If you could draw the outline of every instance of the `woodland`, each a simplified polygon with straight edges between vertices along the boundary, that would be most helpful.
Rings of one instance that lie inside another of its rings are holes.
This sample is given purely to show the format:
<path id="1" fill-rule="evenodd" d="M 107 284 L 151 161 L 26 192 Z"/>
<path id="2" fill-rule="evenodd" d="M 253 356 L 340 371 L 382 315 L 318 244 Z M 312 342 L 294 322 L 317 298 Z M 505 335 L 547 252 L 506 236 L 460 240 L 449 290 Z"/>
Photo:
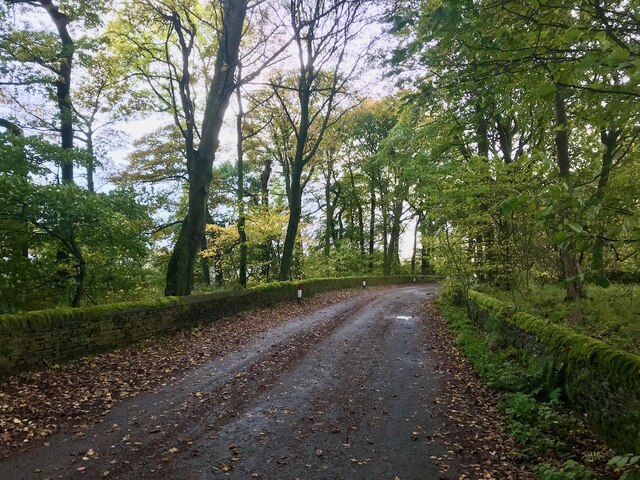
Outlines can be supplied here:
<path id="1" fill-rule="evenodd" d="M 429 1 L 405 0 L 120 0 L 1 0 L 0 13 L 0 313 L 205 292 L 296 278 L 441 273 L 468 289 L 475 286 L 541 312 L 550 305 L 582 305 L 577 320 L 588 321 L 591 314 L 621 319 L 612 329 L 628 328 L 640 337 L 633 291 L 640 264 L 640 35 L 640 6 L 636 0 L 451 0 Z"/>

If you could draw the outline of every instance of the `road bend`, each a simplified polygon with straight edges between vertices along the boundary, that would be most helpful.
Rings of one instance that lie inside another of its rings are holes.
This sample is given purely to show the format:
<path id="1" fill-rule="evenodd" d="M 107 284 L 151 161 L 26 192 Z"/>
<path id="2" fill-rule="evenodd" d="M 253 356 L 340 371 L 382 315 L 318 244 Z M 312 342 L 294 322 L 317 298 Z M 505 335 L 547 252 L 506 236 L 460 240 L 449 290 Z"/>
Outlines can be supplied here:
<path id="1" fill-rule="evenodd" d="M 433 459 L 442 455 L 445 447 L 430 439 L 441 420 L 432 409 L 440 381 L 433 367 L 438 363 L 428 341 L 431 322 L 422 309 L 425 301 L 436 294 L 435 285 L 415 285 L 371 290 L 289 322 L 252 340 L 246 347 L 185 373 L 180 380 L 121 403 L 79 437 L 59 432 L 41 446 L 15 454 L 0 463 L 0 480 L 88 478 L 198 480 L 223 478 L 240 479 L 377 479 L 426 480 L 442 478 Z M 448 472 L 453 476 L 455 465 Z"/>

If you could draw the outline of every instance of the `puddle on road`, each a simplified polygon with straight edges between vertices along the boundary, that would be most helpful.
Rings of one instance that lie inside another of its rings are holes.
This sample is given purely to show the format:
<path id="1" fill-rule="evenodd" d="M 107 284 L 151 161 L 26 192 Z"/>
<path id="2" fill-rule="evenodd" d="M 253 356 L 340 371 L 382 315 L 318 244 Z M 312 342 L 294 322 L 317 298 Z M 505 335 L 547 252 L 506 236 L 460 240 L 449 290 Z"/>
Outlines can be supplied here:
<path id="1" fill-rule="evenodd" d="M 399 320 L 411 320 L 412 318 L 412 316 L 404 316 L 401 315 L 394 317 Z"/>

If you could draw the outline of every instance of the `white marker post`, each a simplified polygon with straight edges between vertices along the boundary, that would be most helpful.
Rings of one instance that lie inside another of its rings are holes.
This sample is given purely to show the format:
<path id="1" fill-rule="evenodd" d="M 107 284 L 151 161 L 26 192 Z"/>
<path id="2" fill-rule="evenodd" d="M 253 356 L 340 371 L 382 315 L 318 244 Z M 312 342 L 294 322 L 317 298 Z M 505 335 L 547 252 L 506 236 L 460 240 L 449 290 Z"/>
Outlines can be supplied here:
<path id="1" fill-rule="evenodd" d="M 362 283 L 362 287 L 363 289 L 366 288 L 366 280 L 363 279 Z"/>
<path id="2" fill-rule="evenodd" d="M 413 278 L 413 283 L 416 283 L 416 277 Z"/>
<path id="3" fill-rule="evenodd" d="M 298 303 L 301 303 L 303 294 L 302 285 L 300 284 L 298 284 L 297 289 L 297 297 Z"/>

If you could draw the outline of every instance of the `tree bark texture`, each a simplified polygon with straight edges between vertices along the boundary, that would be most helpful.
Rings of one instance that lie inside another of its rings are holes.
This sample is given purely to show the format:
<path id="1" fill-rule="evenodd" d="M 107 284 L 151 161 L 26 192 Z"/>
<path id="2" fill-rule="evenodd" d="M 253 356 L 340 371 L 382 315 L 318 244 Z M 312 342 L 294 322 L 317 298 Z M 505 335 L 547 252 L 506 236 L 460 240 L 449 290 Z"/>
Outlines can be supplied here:
<path id="1" fill-rule="evenodd" d="M 422 216 L 422 212 L 419 212 L 417 216 L 416 225 L 414 233 L 413 246 L 411 261 L 411 270 L 415 275 L 416 269 L 417 252 L 418 246 L 418 236 L 421 226 Z"/>
<path id="2" fill-rule="evenodd" d="M 556 157 L 559 173 L 560 182 L 566 182 L 569 188 L 569 195 L 572 192 L 570 166 L 571 167 L 569 147 L 569 128 L 567 118 L 565 101 L 562 90 L 558 86 L 558 90 L 554 96 L 554 109 L 556 132 L 555 136 L 556 152 Z M 566 299 L 572 301 L 586 296 L 583 284 L 575 278 L 580 274 L 580 269 L 573 250 L 573 245 L 569 242 L 565 242 L 560 248 L 560 253 L 563 269 L 563 273 L 566 285 Z M 560 215 L 560 223 L 563 222 L 567 214 L 566 207 L 561 206 Z"/>
<path id="3" fill-rule="evenodd" d="M 246 219 L 245 215 L 244 192 L 244 184 L 243 141 L 244 139 L 242 130 L 244 114 L 240 86 L 236 91 L 238 110 L 236 121 L 237 145 L 237 198 L 238 214 L 237 227 L 240 244 L 239 273 L 239 282 L 241 286 L 246 287 L 247 283 L 247 238 L 245 228 Z M 238 78 L 241 78 L 241 66 L 239 66 L 238 73 Z"/>
<path id="4" fill-rule="evenodd" d="M 384 273 L 386 275 L 391 275 L 398 261 L 400 231 L 401 227 L 401 221 L 403 203 L 403 199 L 396 199 L 393 206 L 392 213 L 391 229 L 387 252 L 385 256 Z"/>
<path id="5" fill-rule="evenodd" d="M 373 272 L 374 268 L 374 262 L 373 260 L 375 244 L 375 225 L 376 203 L 376 199 L 375 184 L 372 176 L 371 180 L 369 205 L 370 209 L 369 216 L 370 214 L 369 233 L 369 243 L 368 247 L 369 262 L 368 266 L 369 272 Z"/>
<path id="6" fill-rule="evenodd" d="M 324 173 L 325 177 L 325 192 L 326 214 L 326 223 L 324 245 L 324 255 L 329 258 L 331 245 L 334 235 L 334 223 L 333 219 L 334 213 L 334 203 L 331 198 L 332 188 L 331 180 L 332 182 L 333 170 L 330 162 Z"/>
<path id="7" fill-rule="evenodd" d="M 70 20 L 68 16 L 60 11 L 58 6 L 53 4 L 52 0 L 40 0 L 39 2 L 46 11 L 56 27 L 61 45 L 60 62 L 58 66 L 58 77 L 54 83 L 59 114 L 61 143 L 62 149 L 72 149 L 74 137 L 73 130 L 73 115 L 71 99 L 71 75 L 75 46 L 68 30 Z M 73 183 L 74 179 L 73 161 L 65 161 L 61 166 L 61 181 Z"/>
<path id="8" fill-rule="evenodd" d="M 201 139 L 198 150 L 187 161 L 189 184 L 187 213 L 182 225 L 167 268 L 165 295 L 189 295 L 191 292 L 195 260 L 200 247 L 201 239 L 205 232 L 207 203 L 214 159 L 219 143 L 219 136 L 224 116 L 235 87 L 235 72 L 237 65 L 242 31 L 247 9 L 247 0 L 222 0 L 223 22 L 219 48 L 217 53 L 215 67 L 207 98 L 203 120 Z"/>
<path id="9" fill-rule="evenodd" d="M 601 134 L 601 142 L 604 148 L 602 155 L 602 163 L 596 191 L 595 199 L 599 205 L 604 198 L 606 190 L 609 180 L 615 154 L 617 142 L 622 131 L 613 127 L 609 129 L 602 129 Z M 605 231 L 601 230 L 595 241 L 592 253 L 592 269 L 600 272 L 604 272 L 604 242 L 602 239 Z"/>
<path id="10" fill-rule="evenodd" d="M 293 260 L 293 253 L 295 245 L 295 241 L 300 220 L 302 215 L 301 202 L 302 190 L 301 185 L 302 164 L 298 166 L 294 165 L 292 170 L 289 200 L 289 219 L 282 253 L 279 277 L 280 280 L 290 280 L 291 268 Z"/>

